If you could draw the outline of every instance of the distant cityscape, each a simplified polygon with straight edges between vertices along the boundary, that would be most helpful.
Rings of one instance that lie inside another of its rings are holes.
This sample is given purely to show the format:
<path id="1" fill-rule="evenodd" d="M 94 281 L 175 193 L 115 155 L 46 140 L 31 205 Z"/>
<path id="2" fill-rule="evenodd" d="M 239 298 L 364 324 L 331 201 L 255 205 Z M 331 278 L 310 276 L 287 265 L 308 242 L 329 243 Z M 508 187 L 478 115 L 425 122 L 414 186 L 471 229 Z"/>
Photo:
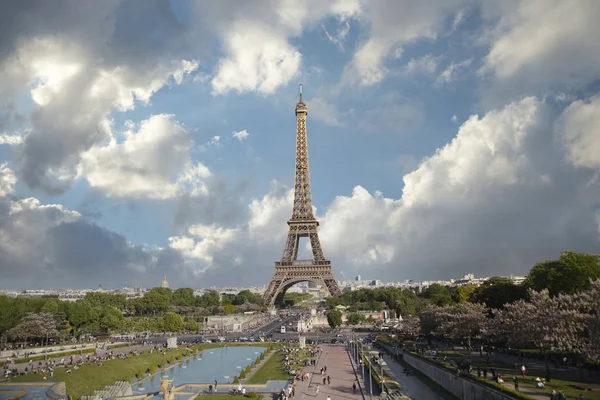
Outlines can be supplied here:
<path id="1" fill-rule="evenodd" d="M 433 281 L 425 281 L 419 282 L 411 280 L 400 282 L 391 282 L 385 283 L 380 280 L 363 279 L 361 275 L 357 275 L 353 280 L 339 280 L 338 284 L 343 291 L 349 291 L 361 289 L 370 289 L 395 287 L 403 289 L 411 289 L 418 293 L 433 284 L 439 284 L 449 287 L 456 287 L 469 284 L 479 286 L 491 277 L 476 277 L 472 272 L 460 278 L 456 279 Z M 127 298 L 134 298 L 141 297 L 152 288 L 134 287 L 126 287 L 118 289 L 104 289 L 101 285 L 94 289 L 61 289 L 55 290 L 33 289 L 20 290 L 0 289 L 0 294 L 9 297 L 52 298 L 57 298 L 62 301 L 75 301 L 84 298 L 87 292 L 100 292 L 123 295 Z M 200 296 L 209 291 L 228 294 L 236 294 L 243 290 L 249 290 L 254 293 L 263 294 L 266 289 L 266 285 L 262 286 L 242 287 L 220 287 L 198 288 L 194 289 L 194 296 Z M 309 293 L 320 294 L 322 290 L 320 286 L 304 282 L 296 285 L 289 289 L 287 293 Z M 516 284 L 520 284 L 525 280 L 525 276 L 507 276 Z M 170 288 L 166 275 L 157 287 Z"/>

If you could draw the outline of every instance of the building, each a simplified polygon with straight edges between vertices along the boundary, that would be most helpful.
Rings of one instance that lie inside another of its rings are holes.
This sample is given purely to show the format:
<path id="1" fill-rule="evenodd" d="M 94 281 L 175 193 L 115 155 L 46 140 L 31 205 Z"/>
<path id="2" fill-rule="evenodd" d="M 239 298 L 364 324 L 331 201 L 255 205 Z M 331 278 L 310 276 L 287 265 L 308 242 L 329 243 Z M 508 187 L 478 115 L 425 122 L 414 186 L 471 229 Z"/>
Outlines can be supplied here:
<path id="1" fill-rule="evenodd" d="M 166 274 L 165 274 L 161 282 L 161 283 L 160 287 L 163 288 L 169 288 L 169 284 L 166 277 Z"/>

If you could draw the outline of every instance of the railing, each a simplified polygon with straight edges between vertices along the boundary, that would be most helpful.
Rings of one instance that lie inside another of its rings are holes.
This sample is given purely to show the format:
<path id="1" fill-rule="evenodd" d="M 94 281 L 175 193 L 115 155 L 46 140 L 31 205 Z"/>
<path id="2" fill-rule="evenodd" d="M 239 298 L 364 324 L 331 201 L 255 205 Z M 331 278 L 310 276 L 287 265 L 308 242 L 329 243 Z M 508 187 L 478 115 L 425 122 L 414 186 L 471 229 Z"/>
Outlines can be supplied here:
<path id="1" fill-rule="evenodd" d="M 304 266 L 308 267 L 313 266 L 329 266 L 331 265 L 331 261 L 327 260 L 323 261 L 303 260 L 298 260 L 294 261 L 288 261 L 276 262 L 275 265 L 276 267 L 287 266 L 301 267 Z"/>

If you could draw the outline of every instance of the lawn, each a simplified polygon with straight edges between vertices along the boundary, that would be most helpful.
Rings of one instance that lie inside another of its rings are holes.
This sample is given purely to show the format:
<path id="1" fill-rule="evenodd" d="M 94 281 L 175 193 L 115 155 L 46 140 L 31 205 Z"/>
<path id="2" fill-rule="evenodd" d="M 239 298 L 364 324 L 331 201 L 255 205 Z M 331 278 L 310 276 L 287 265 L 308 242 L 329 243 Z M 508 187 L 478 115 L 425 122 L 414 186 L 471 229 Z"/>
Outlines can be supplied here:
<path id="1" fill-rule="evenodd" d="M 276 352 L 265 362 L 263 364 L 246 382 L 248 384 L 263 384 L 270 380 L 288 380 L 293 378 L 293 376 L 287 373 L 286 369 L 281 365 L 285 357 L 286 353 L 285 352 L 272 350 Z M 302 368 L 304 361 L 307 357 L 307 350 L 300 350 L 300 362 L 292 366 L 292 369 L 298 370 Z"/>
<path id="2" fill-rule="evenodd" d="M 75 398 L 79 398 L 83 395 L 89 395 L 95 390 L 122 380 L 128 381 L 134 378 L 137 373 L 141 371 L 145 371 L 153 366 L 156 367 L 158 364 L 165 363 L 173 357 L 181 357 L 186 350 L 177 350 L 168 352 L 164 355 L 158 352 L 149 353 L 149 352 L 136 356 L 129 357 L 127 360 L 117 359 L 105 361 L 102 366 L 86 364 L 77 370 L 73 370 L 71 374 L 67 374 L 65 368 L 56 368 L 54 371 L 54 381 L 64 381 L 66 384 L 67 394 Z M 43 380 L 42 374 L 28 374 L 28 375 L 11 378 L 9 382 L 49 382 Z"/>
<path id="3" fill-rule="evenodd" d="M 561 391 L 569 398 L 578 398 L 579 394 L 583 394 L 585 399 L 594 400 L 600 400 L 600 385 L 589 384 L 552 378 L 550 382 L 546 382 L 544 389 L 537 389 L 535 380 L 536 376 L 544 378 L 544 372 L 539 370 L 537 374 L 527 375 L 524 379 L 519 375 L 519 382 L 520 392 L 526 395 L 545 395 L 550 396 L 552 390 Z M 443 357 L 446 356 L 446 367 L 449 367 L 448 361 L 452 360 L 458 362 L 468 358 L 472 359 L 473 372 L 472 376 L 476 378 L 476 369 L 479 365 L 480 369 L 487 368 L 488 372 L 488 383 L 494 385 L 490 378 L 490 368 L 495 368 L 496 372 L 501 374 L 505 383 L 506 388 L 513 389 L 514 385 L 512 380 L 515 375 L 515 369 L 514 365 L 497 361 L 487 364 L 485 359 L 475 354 L 467 354 L 455 351 L 438 351 L 437 363 L 442 362 Z M 576 386 L 592 390 L 583 390 L 572 387 Z M 533 372 L 528 369 L 528 374 Z"/>
<path id="4" fill-rule="evenodd" d="M 19 364 L 28 363 L 30 359 L 35 362 L 36 361 L 42 361 L 46 359 L 54 359 L 59 358 L 68 357 L 72 355 L 89 354 L 94 352 L 98 349 L 94 348 L 84 348 L 86 349 L 72 350 L 58 353 L 36 356 L 35 357 L 23 358 L 14 360 L 14 363 Z M 123 344 L 109 346 L 113 349 L 126 347 L 131 345 L 127 343 L 121 343 Z"/>

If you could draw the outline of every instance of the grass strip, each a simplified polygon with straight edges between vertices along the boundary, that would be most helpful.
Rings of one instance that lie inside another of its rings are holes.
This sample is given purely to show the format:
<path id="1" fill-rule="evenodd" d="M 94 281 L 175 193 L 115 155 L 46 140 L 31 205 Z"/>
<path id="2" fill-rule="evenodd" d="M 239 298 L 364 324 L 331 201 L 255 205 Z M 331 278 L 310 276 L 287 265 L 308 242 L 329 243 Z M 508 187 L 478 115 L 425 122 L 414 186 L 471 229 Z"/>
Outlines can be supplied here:
<path id="1" fill-rule="evenodd" d="M 16 359 L 14 361 L 15 364 L 19 364 L 28 363 L 30 359 L 35 362 L 38 361 L 43 361 L 46 359 L 52 359 L 66 357 L 73 355 L 87 354 L 95 352 L 98 349 L 94 348 L 84 348 L 86 349 L 74 350 L 60 353 L 46 354 L 46 357 L 43 355 L 33 357 Z M 111 349 L 126 347 L 130 346 L 130 344 L 125 343 L 120 345 L 111 346 L 110 345 Z"/>
<path id="2" fill-rule="evenodd" d="M 164 368 L 171 361 L 175 362 L 175 358 L 182 358 L 183 354 L 188 352 L 188 350 L 183 350 L 178 350 L 170 351 L 165 354 L 159 352 L 145 353 L 138 356 L 131 356 L 124 360 L 118 358 L 113 360 L 108 360 L 103 362 L 101 367 L 96 364 L 85 364 L 78 369 L 67 375 L 65 368 L 56 368 L 54 371 L 54 381 L 61 381 L 65 382 L 67 390 L 67 394 L 75 398 L 79 398 L 84 395 L 90 395 L 95 390 L 100 389 L 117 381 L 129 381 L 141 372 L 156 368 L 161 364 Z M 49 381 L 43 379 L 43 374 L 36 374 L 30 373 L 26 375 L 10 378 L 8 382 L 14 383 L 21 382 L 43 382 L 47 383 Z"/>

